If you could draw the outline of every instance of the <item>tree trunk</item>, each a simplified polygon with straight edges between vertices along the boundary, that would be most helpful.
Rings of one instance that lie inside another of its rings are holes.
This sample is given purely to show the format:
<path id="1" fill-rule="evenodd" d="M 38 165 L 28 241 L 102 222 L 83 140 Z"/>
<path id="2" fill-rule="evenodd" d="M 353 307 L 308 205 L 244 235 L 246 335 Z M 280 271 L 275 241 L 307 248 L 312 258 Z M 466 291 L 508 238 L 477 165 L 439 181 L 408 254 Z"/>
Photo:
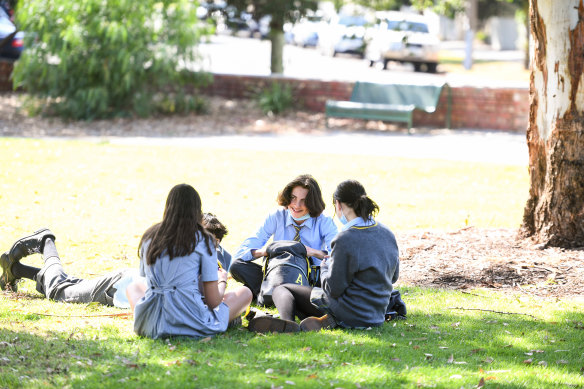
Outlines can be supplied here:
<path id="1" fill-rule="evenodd" d="M 274 15 L 270 23 L 270 30 L 271 52 L 271 74 L 283 74 L 283 60 L 284 38 L 284 34 L 283 27 L 284 23 L 283 16 L 281 20 L 277 19 L 276 15 Z"/>
<path id="2" fill-rule="evenodd" d="M 584 66 L 584 0 L 530 0 L 530 27 L 534 40 L 530 88 L 530 108 L 527 138 L 529 150 L 530 196 L 525 209 L 522 230 L 523 237 L 529 236 L 545 246 L 584 247 L 584 87 L 581 83 Z"/>

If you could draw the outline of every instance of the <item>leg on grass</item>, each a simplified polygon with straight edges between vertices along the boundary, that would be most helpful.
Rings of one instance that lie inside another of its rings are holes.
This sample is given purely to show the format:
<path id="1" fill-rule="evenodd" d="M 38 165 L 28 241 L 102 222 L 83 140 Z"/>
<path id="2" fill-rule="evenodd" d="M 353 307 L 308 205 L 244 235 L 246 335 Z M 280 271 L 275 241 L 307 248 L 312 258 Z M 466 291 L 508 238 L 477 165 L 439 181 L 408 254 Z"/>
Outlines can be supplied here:
<path id="1" fill-rule="evenodd" d="M 231 292 L 225 293 L 223 298 L 223 302 L 229 307 L 229 321 L 233 320 L 241 315 L 251 303 L 253 295 L 250 289 L 244 286 L 242 286 Z"/>
<path id="2" fill-rule="evenodd" d="M 127 286 L 126 293 L 132 312 L 133 312 L 135 307 L 137 303 L 145 294 L 147 287 L 146 283 L 142 280 L 136 280 L 131 283 Z"/>
<path id="3" fill-rule="evenodd" d="M 313 287 L 294 284 L 283 284 L 274 289 L 272 297 L 274 303 L 282 319 L 294 321 L 296 316 L 297 316 L 301 319 L 311 316 L 322 316 L 324 313 L 314 306 L 310 301 L 310 295 Z"/>

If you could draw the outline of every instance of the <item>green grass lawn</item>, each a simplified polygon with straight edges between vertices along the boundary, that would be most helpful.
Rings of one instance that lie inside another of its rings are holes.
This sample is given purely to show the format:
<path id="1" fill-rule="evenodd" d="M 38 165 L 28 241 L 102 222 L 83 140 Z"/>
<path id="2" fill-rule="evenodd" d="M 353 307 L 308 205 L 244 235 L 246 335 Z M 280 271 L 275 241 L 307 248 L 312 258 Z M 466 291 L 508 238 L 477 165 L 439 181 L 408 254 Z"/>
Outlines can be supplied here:
<path id="1" fill-rule="evenodd" d="M 313 334 L 257 335 L 238 328 L 211 339 L 188 339 L 152 340 L 135 337 L 127 311 L 102 306 L 55 303 L 41 297 L 31 281 L 23 281 L 18 294 L 0 293 L 0 387 L 231 387 L 323 387 L 340 388 L 415 387 L 472 388 L 484 382 L 485 387 L 584 387 L 584 345 L 583 304 L 572 300 L 552 301 L 477 290 L 469 294 L 397 284 L 409 309 L 408 319 L 365 331 L 334 330 Z M 440 229 L 453 230 L 468 226 L 518 228 L 528 192 L 527 167 L 377 157 L 341 156 L 331 154 L 225 151 L 184 147 L 116 145 L 78 141 L 0 139 L 0 244 L 4 252 L 19 237 L 45 225 L 53 230 L 66 269 L 78 277 L 93 277 L 115 269 L 137 266 L 136 247 L 143 231 L 161 218 L 167 193 L 175 183 L 190 182 L 202 196 L 204 210 L 215 212 L 231 231 L 223 245 L 232 253 L 275 206 L 276 193 L 295 175 L 310 172 L 321 184 L 328 212 L 332 214 L 331 195 L 337 183 L 346 178 L 359 179 L 382 210 L 377 218 L 395 231 Z M 519 313 L 515 315 L 453 309 L 449 307 L 479 308 Z M 41 256 L 28 257 L 23 263 L 41 266 Z"/>

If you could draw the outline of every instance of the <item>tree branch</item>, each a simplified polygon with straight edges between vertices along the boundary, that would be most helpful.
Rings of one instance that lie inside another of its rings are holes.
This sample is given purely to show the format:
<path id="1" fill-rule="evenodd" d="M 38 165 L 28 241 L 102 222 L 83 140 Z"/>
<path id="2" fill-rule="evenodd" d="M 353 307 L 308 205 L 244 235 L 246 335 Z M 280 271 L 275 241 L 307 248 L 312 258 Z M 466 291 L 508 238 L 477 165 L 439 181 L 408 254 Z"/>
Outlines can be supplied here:
<path id="1" fill-rule="evenodd" d="M 530 314 L 522 313 L 508 312 L 498 311 L 487 309 L 474 308 L 454 307 L 448 307 L 445 309 L 447 309 L 468 310 L 489 312 L 501 314 L 518 315 L 524 315 L 529 316 L 535 319 L 540 319 Z"/>

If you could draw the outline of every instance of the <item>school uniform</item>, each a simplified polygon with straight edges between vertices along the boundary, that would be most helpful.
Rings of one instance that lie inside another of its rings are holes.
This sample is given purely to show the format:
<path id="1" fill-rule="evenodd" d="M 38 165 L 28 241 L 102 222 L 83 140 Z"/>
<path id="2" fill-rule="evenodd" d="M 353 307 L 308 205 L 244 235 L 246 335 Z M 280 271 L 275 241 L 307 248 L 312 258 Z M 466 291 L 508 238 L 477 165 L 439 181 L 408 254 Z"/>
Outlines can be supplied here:
<path id="1" fill-rule="evenodd" d="M 202 234 L 198 233 L 196 249 L 188 255 L 171 259 L 165 253 L 152 265 L 146 265 L 146 259 L 149 242 L 144 243 L 142 247 L 140 266 L 141 275 L 146 277 L 147 289 L 144 297 L 136 304 L 134 314 L 134 330 L 139 335 L 156 339 L 172 336 L 179 336 L 202 337 L 210 336 L 226 331 L 229 319 L 229 307 L 224 303 L 219 304 L 216 308 L 210 309 L 205 303 L 199 287 L 199 283 L 218 280 L 217 252 L 212 245 L 210 255 Z"/>
<path id="2" fill-rule="evenodd" d="M 299 236 L 300 242 L 309 247 L 327 252 L 331 250 L 330 245 L 338 230 L 331 217 L 322 214 L 316 217 L 311 217 L 299 225 L 293 220 L 286 208 L 281 207 L 270 213 L 254 235 L 245 240 L 234 255 L 234 259 L 229 270 L 234 279 L 250 288 L 255 298 L 259 293 L 263 276 L 261 265 L 255 262 L 251 251 L 261 249 L 271 237 L 273 241 L 294 240 L 296 233 L 294 226 L 300 226 Z M 320 266 L 321 260 L 311 256 L 313 266 Z"/>
<path id="3" fill-rule="evenodd" d="M 385 226 L 372 219 L 367 221 L 359 217 L 348 222 L 331 243 L 332 248 L 331 257 L 321 263 L 321 288 L 313 288 L 310 297 L 312 303 L 322 310 L 332 315 L 338 324 L 345 327 L 365 327 L 381 325 L 384 321 L 394 283 L 399 279 L 399 250 L 393 233 Z"/>

